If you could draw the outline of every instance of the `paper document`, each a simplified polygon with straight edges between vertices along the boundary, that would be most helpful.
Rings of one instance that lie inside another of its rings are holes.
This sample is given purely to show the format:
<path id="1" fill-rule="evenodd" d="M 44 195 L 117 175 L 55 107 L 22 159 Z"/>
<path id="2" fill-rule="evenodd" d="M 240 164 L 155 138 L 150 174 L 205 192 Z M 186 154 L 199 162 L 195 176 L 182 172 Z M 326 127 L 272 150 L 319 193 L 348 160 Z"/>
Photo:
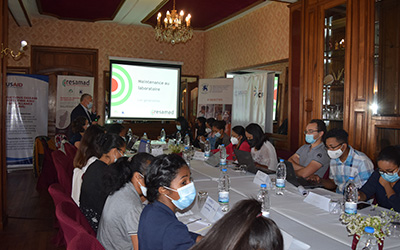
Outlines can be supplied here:
<path id="1" fill-rule="evenodd" d="M 328 212 L 329 212 L 329 206 L 330 198 L 316 194 L 312 192 L 309 192 L 309 193 L 305 199 L 304 198 L 304 202 L 308 203 L 324 210 Z"/>

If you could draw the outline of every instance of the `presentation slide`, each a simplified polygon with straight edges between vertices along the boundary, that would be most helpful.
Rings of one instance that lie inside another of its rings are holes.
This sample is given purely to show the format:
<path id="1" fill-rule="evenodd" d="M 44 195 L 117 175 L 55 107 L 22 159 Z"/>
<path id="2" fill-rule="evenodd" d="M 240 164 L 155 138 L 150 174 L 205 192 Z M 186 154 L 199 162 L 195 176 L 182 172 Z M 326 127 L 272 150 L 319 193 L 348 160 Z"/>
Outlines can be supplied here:
<path id="1" fill-rule="evenodd" d="M 153 65 L 149 63 L 141 65 L 132 65 L 111 61 L 111 84 L 110 107 L 110 118 L 137 119 L 177 119 L 179 111 L 179 99 L 180 71 L 181 65 L 177 65 L 162 67 L 159 63 Z"/>

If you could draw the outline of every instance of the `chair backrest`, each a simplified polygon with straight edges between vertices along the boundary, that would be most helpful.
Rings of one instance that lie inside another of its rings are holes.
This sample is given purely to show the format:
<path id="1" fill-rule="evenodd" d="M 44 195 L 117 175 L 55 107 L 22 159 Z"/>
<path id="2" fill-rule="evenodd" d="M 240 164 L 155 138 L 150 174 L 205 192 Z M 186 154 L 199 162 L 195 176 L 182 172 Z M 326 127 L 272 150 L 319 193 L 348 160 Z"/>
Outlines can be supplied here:
<path id="1" fill-rule="evenodd" d="M 66 193 L 69 195 L 71 194 L 72 185 L 73 167 L 73 158 L 70 157 L 65 154 L 61 151 L 57 150 L 52 152 L 52 156 L 55 167 L 57 171 L 58 180 L 59 182 L 63 187 Z"/>
<path id="2" fill-rule="evenodd" d="M 77 152 L 77 148 L 73 145 L 67 142 L 65 143 L 64 144 L 64 148 L 67 156 L 72 157 L 70 158 L 74 159 Z"/>
<path id="3" fill-rule="evenodd" d="M 80 233 L 74 237 L 70 243 L 67 248 L 67 250 L 105 250 L 105 249 L 99 241 L 93 236 L 89 234 L 85 233 Z"/>
<path id="4" fill-rule="evenodd" d="M 50 145 L 48 144 L 53 140 L 48 140 L 48 142 L 45 138 L 41 138 L 39 139 L 42 145 L 43 151 L 43 156 L 41 164 L 40 175 L 37 182 L 36 188 L 38 191 L 47 190 L 50 185 L 58 182 L 58 178 L 57 174 L 52 157 L 52 152 L 54 151 Z"/>
<path id="5" fill-rule="evenodd" d="M 53 200 L 55 207 L 62 202 L 70 202 L 74 203 L 70 195 L 66 194 L 66 193 L 63 187 L 60 183 L 52 183 L 48 189 L 49 193 L 51 196 Z"/>
<path id="6" fill-rule="evenodd" d="M 82 213 L 74 202 L 67 202 L 63 201 L 56 206 L 56 216 L 59 222 L 61 227 L 64 234 L 64 237 L 68 246 L 74 237 L 80 233 L 85 233 L 91 235 L 95 237 L 96 235 L 95 233 L 89 224 L 86 218 Z"/>

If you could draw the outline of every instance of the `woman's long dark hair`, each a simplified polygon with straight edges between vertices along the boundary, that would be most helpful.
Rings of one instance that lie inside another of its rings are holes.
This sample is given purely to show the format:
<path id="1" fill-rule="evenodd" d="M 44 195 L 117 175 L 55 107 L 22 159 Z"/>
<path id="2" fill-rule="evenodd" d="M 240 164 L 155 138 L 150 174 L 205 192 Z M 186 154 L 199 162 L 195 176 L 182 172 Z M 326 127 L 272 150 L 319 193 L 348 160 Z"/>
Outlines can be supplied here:
<path id="1" fill-rule="evenodd" d="M 254 147 L 258 150 L 262 147 L 262 146 L 268 139 L 267 135 L 265 134 L 264 133 L 262 129 L 259 125 L 255 123 L 251 123 L 246 127 L 245 131 L 250 134 L 253 135 L 254 144 L 253 144 L 249 146 Z"/>
<path id="2" fill-rule="evenodd" d="M 99 145 L 96 143 L 96 139 L 99 135 L 104 134 L 104 130 L 98 125 L 90 125 L 85 132 L 81 140 L 81 142 L 74 159 L 73 165 L 77 168 L 81 168 L 85 166 L 89 158 L 93 156 L 100 158 L 102 155 Z"/>
<path id="3" fill-rule="evenodd" d="M 155 158 L 151 154 L 145 153 L 139 153 L 131 157 L 122 157 L 108 167 L 104 176 L 105 189 L 107 193 L 112 194 L 117 191 L 121 188 L 127 183 L 131 181 L 133 176 L 135 172 L 138 172 L 144 176 L 145 176 L 147 167 L 149 166 L 151 162 Z"/>
<path id="4" fill-rule="evenodd" d="M 172 181 L 176 176 L 180 168 L 186 166 L 186 162 L 179 155 L 173 154 L 163 155 L 156 157 L 152 164 L 148 167 L 146 176 L 147 198 L 150 203 L 156 201 L 159 196 L 158 188 L 164 186 L 169 187 Z"/>
<path id="5" fill-rule="evenodd" d="M 106 154 L 112 149 L 115 148 L 120 149 L 125 146 L 125 142 L 123 138 L 117 134 L 103 133 L 104 134 L 100 134 L 96 139 L 96 143 L 100 146 L 100 149 L 101 155 Z"/>
<path id="6" fill-rule="evenodd" d="M 79 133 L 81 133 L 85 131 L 85 129 L 83 127 L 85 126 L 87 119 L 87 118 L 83 116 L 79 116 L 73 121 L 72 121 L 71 125 L 71 129 L 74 134 Z"/>
<path id="7" fill-rule="evenodd" d="M 256 199 L 249 199 L 247 200 L 243 200 L 238 203 L 222 218 L 217 222 L 200 242 L 193 246 L 190 250 L 201 250 L 205 249 L 210 250 L 240 250 L 244 249 L 249 250 L 283 250 L 283 239 L 280 230 L 273 220 L 261 216 L 261 205 Z"/>
<path id="8" fill-rule="evenodd" d="M 190 130 L 190 128 L 189 124 L 186 119 L 182 116 L 179 116 L 176 121 L 180 123 L 181 125 L 181 133 L 183 132 L 185 133 Z M 184 136 L 184 135 L 185 134 L 181 135 Z"/>

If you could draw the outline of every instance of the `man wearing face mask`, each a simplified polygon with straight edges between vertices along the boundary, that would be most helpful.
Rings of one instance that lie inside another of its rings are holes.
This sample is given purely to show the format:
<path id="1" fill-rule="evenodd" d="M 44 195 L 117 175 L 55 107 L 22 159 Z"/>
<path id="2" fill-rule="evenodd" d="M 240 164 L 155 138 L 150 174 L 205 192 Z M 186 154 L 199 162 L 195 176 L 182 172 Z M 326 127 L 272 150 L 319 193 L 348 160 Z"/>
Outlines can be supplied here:
<path id="1" fill-rule="evenodd" d="M 382 150 L 379 154 L 377 158 L 378 169 L 374 171 L 372 175 L 359 191 L 359 201 L 365 201 L 369 199 L 374 196 L 379 206 L 389 209 L 393 208 L 396 212 L 400 212 L 400 184 L 399 180 L 400 178 L 399 174 L 400 160 L 400 150 L 399 146 L 388 146 Z"/>
<path id="2" fill-rule="evenodd" d="M 322 138 L 326 132 L 326 125 L 322 120 L 318 119 L 314 119 L 306 126 L 305 135 L 305 139 L 307 143 L 298 149 L 295 154 L 290 157 L 288 161 L 291 162 L 295 171 L 297 176 L 304 178 L 308 178 L 314 174 L 322 178 L 327 170 L 329 166 L 329 158 L 322 142 Z"/>
<path id="3" fill-rule="evenodd" d="M 368 180 L 374 170 L 374 166 L 371 160 L 363 153 L 352 148 L 348 143 L 348 134 L 345 130 L 335 128 L 327 132 L 324 142 L 329 156 L 331 158 L 330 163 L 330 171 L 328 180 L 322 180 L 317 177 L 313 177 L 312 179 L 323 184 L 325 188 L 332 190 L 336 189 L 336 193 L 343 193 L 344 187 L 350 176 L 354 178 L 354 182 L 358 188 L 361 188 Z"/>
<path id="4" fill-rule="evenodd" d="M 91 95 L 86 93 L 82 95 L 80 99 L 80 103 L 75 107 L 71 113 L 71 121 L 74 121 L 77 117 L 82 116 L 86 117 L 89 123 L 89 125 L 93 124 L 97 124 L 97 115 L 95 111 L 95 107 L 93 105 L 93 99 Z"/>
<path id="5" fill-rule="evenodd" d="M 226 123 L 224 122 L 226 121 L 215 121 L 212 126 L 212 130 L 216 138 L 215 147 L 215 149 L 218 149 L 219 146 L 223 144 L 225 147 L 229 145 L 230 143 L 230 137 L 226 134 L 224 132 Z"/>

